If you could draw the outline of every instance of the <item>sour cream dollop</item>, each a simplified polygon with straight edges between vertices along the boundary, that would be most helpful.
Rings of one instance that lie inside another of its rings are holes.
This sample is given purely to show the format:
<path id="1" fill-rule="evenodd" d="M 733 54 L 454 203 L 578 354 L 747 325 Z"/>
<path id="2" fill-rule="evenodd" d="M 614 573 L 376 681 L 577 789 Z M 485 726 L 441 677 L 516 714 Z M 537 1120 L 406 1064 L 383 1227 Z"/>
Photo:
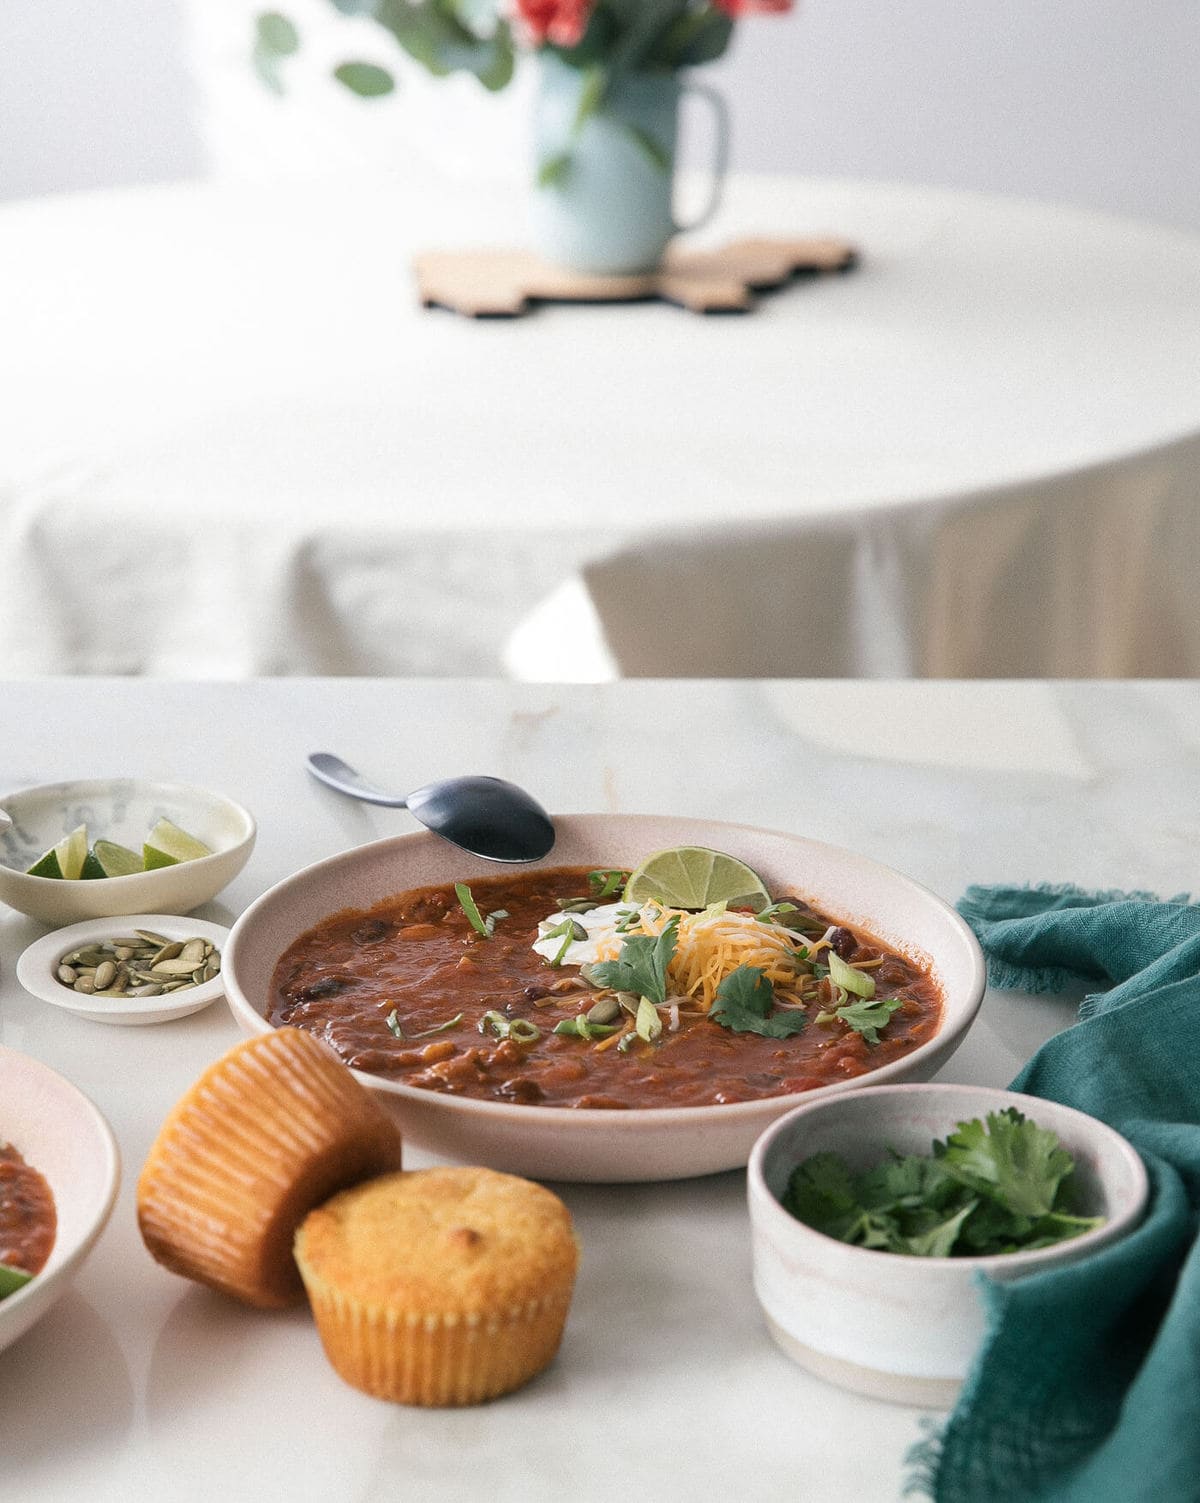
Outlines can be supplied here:
<path id="1" fill-rule="evenodd" d="M 601 945 L 615 938 L 619 941 L 622 937 L 617 934 L 617 925 L 631 913 L 639 910 L 621 902 L 603 904 L 581 912 L 568 914 L 557 911 L 538 922 L 538 939 L 532 943 L 533 950 L 548 960 L 554 960 L 562 950 L 565 934 L 546 938 L 548 931 L 558 928 L 568 919 L 575 921 L 587 931 L 587 940 L 571 939 L 562 955 L 561 965 L 577 966 L 598 961 L 601 957 Z"/>

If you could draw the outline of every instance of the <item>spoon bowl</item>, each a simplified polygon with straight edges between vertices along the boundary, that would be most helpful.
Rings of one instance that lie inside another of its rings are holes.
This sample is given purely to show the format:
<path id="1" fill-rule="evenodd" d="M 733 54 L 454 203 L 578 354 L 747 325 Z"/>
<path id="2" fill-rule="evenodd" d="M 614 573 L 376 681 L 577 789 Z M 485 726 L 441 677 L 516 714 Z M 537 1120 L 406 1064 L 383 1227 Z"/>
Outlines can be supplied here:
<path id="1" fill-rule="evenodd" d="M 511 782 L 488 776 L 465 776 L 442 780 L 424 786 L 404 797 L 370 785 L 350 766 L 334 754 L 322 752 L 309 755 L 306 766 L 315 778 L 344 795 L 384 807 L 406 808 L 429 830 L 467 851 L 488 860 L 507 863 L 540 861 L 553 847 L 556 833 L 548 813 L 524 790 Z"/>

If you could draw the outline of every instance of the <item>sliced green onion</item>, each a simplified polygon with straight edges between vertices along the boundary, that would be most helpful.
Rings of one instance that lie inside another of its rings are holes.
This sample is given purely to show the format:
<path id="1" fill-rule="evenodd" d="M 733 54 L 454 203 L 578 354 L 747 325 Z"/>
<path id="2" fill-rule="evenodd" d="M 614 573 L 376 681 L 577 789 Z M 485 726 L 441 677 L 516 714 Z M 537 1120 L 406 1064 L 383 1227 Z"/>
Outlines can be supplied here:
<path id="1" fill-rule="evenodd" d="M 560 1036 L 575 1037 L 588 1041 L 603 1039 L 618 1031 L 622 1025 L 607 1025 L 590 1023 L 585 1015 L 581 1014 L 576 1017 L 562 1020 L 554 1028 L 554 1033 Z"/>
<path id="2" fill-rule="evenodd" d="M 575 919 L 568 917 L 556 926 L 539 933 L 539 939 L 556 938 L 563 937 L 563 942 L 555 956 L 548 961 L 549 966 L 556 968 L 560 966 L 572 942 L 585 940 L 589 937 L 586 928 Z"/>
<path id="3" fill-rule="evenodd" d="M 511 1025 L 509 1019 L 499 1012 L 494 1010 L 489 1010 L 479 1019 L 478 1030 L 481 1034 L 486 1034 L 490 1029 L 499 1039 L 506 1039 L 509 1035 Z"/>
<path id="4" fill-rule="evenodd" d="M 396 1038 L 403 1039 L 405 1035 L 398 1020 L 397 1013 L 394 1008 L 387 1016 L 385 1020 L 387 1027 Z"/>
<path id="5" fill-rule="evenodd" d="M 471 925 L 481 936 L 486 938 L 490 937 L 490 932 L 474 900 L 469 885 L 458 881 L 454 886 L 457 897 L 461 906 Z"/>
<path id="6" fill-rule="evenodd" d="M 614 895 L 624 885 L 628 878 L 629 873 L 623 870 L 611 869 L 594 871 L 588 874 L 588 883 L 596 897 L 600 899 Z"/>
<path id="7" fill-rule="evenodd" d="M 758 921 L 764 923 L 777 921 L 780 917 L 800 911 L 796 905 L 785 900 L 771 905 L 758 912 L 755 916 Z"/>
<path id="8" fill-rule="evenodd" d="M 517 1018 L 510 1021 L 508 1029 L 508 1037 L 517 1043 L 528 1044 L 537 1042 L 541 1036 L 541 1029 L 528 1019 Z"/>
<path id="9" fill-rule="evenodd" d="M 857 996 L 870 1000 L 875 994 L 875 982 L 871 976 L 854 968 L 844 961 L 835 951 L 829 950 L 829 975 L 832 982 Z"/>
<path id="10" fill-rule="evenodd" d="M 637 1035 L 647 1042 L 653 1042 L 661 1036 L 663 1029 L 662 1020 L 654 1003 L 643 996 L 639 1001 L 635 1026 Z"/>
<path id="11" fill-rule="evenodd" d="M 620 1041 L 616 1046 L 618 1053 L 624 1054 L 629 1052 L 638 1037 L 637 1032 L 628 1032 Z"/>
<path id="12" fill-rule="evenodd" d="M 410 1035 L 410 1039 L 419 1039 L 431 1036 L 441 1032 L 447 1031 L 459 1025 L 463 1020 L 465 1013 L 460 1013 L 444 1022 Z"/>

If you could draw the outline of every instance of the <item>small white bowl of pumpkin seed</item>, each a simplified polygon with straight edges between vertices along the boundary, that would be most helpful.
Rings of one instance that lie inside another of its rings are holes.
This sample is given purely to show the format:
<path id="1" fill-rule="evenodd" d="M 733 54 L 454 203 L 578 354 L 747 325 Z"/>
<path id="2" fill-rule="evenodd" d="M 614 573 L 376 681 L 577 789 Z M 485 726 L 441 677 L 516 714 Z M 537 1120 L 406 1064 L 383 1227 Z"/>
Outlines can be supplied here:
<path id="1" fill-rule="evenodd" d="M 53 932 L 27 947 L 17 963 L 17 978 L 31 996 L 90 1020 L 119 1025 L 143 1025 L 173 1020 L 200 1011 L 224 995 L 220 963 L 228 928 L 186 916 L 144 914 L 84 921 Z"/>

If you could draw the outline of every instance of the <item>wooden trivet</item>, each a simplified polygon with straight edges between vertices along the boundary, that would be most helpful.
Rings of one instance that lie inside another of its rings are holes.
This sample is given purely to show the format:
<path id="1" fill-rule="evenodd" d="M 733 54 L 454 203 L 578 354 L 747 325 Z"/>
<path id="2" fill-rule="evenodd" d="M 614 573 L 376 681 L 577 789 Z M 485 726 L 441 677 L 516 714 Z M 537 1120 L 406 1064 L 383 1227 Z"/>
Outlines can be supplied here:
<path id="1" fill-rule="evenodd" d="M 845 271 L 857 263 L 857 251 L 848 242 L 834 238 L 778 239 L 741 239 L 714 251 L 668 251 L 663 267 L 653 273 L 616 276 L 592 275 L 553 265 L 526 251 L 504 249 L 430 252 L 415 257 L 414 270 L 420 302 L 426 307 L 436 305 L 473 317 L 512 317 L 522 315 L 536 302 L 621 302 L 658 298 L 697 312 L 742 312 L 753 308 L 755 292 L 779 287 L 797 275 Z"/>

